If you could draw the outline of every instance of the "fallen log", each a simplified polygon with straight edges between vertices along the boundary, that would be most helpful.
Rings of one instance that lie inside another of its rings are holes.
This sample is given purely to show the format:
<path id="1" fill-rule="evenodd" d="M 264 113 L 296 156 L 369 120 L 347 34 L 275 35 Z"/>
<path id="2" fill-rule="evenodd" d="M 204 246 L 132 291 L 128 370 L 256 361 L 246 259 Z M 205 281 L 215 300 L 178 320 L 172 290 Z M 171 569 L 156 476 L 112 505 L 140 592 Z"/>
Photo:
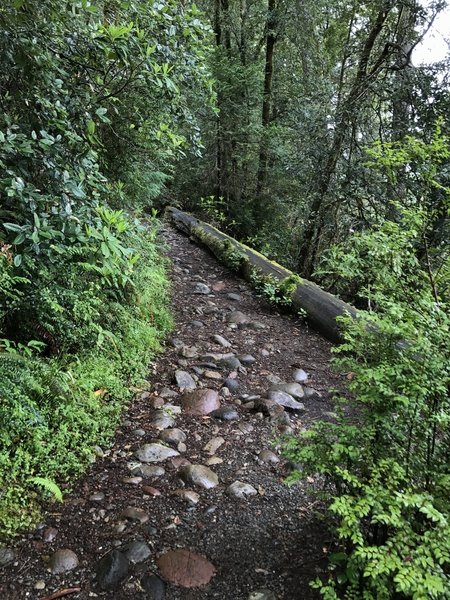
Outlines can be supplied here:
<path id="1" fill-rule="evenodd" d="M 255 276 L 267 277 L 277 282 L 283 288 L 288 289 L 292 305 L 295 310 L 304 312 L 312 326 L 332 341 L 342 341 L 340 327 L 337 318 L 346 314 L 356 318 L 359 312 L 352 306 L 333 295 L 323 290 L 317 285 L 305 279 L 299 277 L 292 272 L 254 250 L 225 234 L 209 224 L 201 221 L 189 214 L 169 206 L 166 210 L 166 217 L 181 231 L 208 247 L 218 259 L 233 267 L 238 268 L 246 279 L 254 280 Z"/>

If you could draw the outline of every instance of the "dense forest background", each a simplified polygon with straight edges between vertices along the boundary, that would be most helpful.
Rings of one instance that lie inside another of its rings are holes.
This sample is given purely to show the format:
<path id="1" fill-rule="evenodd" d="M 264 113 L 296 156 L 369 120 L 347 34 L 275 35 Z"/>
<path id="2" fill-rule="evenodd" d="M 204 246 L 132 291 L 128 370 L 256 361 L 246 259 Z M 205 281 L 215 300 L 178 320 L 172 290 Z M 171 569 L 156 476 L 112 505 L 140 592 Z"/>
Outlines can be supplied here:
<path id="1" fill-rule="evenodd" d="M 112 433 L 131 386 L 140 386 L 161 336 L 170 326 L 164 263 L 155 246 L 157 211 L 170 203 L 189 210 L 363 309 L 360 320 L 343 319 L 344 342 L 337 350 L 336 367 L 347 373 L 354 404 L 349 420 L 346 399 L 337 399 L 336 423 L 320 423 L 300 439 L 288 440 L 286 452 L 307 473 L 321 473 L 339 550 L 333 557 L 333 578 L 315 583 L 325 598 L 449 598 L 450 577 L 450 490 L 449 211 L 450 205 L 449 58 L 435 64 L 414 65 L 414 52 L 447 1 L 241 0 L 177 1 L 97 0 L 14 0 L 0 6 L 0 387 L 0 527 L 4 538 L 36 521 L 42 492 L 61 496 L 60 484 L 93 460 L 93 448 Z"/>

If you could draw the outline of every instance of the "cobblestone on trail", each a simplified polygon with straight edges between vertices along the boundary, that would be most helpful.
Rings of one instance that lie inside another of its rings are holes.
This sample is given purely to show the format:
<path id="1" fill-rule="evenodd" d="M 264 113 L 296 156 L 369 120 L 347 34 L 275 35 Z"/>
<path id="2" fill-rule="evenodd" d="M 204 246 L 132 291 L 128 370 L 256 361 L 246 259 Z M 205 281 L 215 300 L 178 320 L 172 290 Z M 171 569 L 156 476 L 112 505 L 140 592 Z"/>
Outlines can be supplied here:
<path id="1" fill-rule="evenodd" d="M 98 458 L 84 477 L 76 482 L 62 505 L 49 506 L 40 525 L 7 548 L 0 548 L 0 600 L 42 600 L 57 592 L 70 592 L 70 599 L 143 600 L 311 600 L 319 597 L 308 583 L 327 568 L 324 556 L 329 541 L 323 526 L 315 518 L 316 499 L 310 496 L 303 482 L 289 488 L 284 482 L 290 466 L 281 457 L 277 439 L 284 434 L 293 434 L 308 427 L 314 420 L 330 414 L 329 389 L 339 387 L 339 378 L 329 369 L 330 344 L 306 326 L 265 303 L 246 284 L 185 237 L 166 226 L 161 239 L 172 260 L 173 304 L 176 326 L 167 342 L 166 352 L 152 365 L 148 386 L 135 395 L 109 448 L 97 449 Z"/>

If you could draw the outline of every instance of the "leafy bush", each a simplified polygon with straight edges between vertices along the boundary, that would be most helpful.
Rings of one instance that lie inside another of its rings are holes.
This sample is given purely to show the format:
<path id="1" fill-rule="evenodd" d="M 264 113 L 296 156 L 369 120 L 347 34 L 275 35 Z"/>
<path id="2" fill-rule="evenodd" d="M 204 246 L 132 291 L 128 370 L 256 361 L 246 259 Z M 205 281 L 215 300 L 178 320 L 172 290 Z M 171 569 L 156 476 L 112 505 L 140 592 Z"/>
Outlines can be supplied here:
<path id="1" fill-rule="evenodd" d="M 336 423 L 320 422 L 301 437 L 287 442 L 286 455 L 302 466 L 297 476 L 319 474 L 332 498 L 329 510 L 337 535 L 338 551 L 333 556 L 335 579 L 315 582 L 324 598 L 370 599 L 409 598 L 449 598 L 450 580 L 450 406 L 450 307 L 448 300 L 450 265 L 448 246 L 441 243 L 436 231 L 448 213 L 450 192 L 437 181 L 439 163 L 435 151 L 443 145 L 434 140 L 430 145 L 421 144 L 422 166 L 426 165 L 429 195 L 410 199 L 410 208 L 397 205 L 398 221 L 386 221 L 370 232 L 354 235 L 352 240 L 336 252 L 335 256 L 348 255 L 345 268 L 351 273 L 360 295 L 372 309 L 355 321 L 345 318 L 345 341 L 337 350 L 336 368 L 348 374 L 351 399 L 338 398 Z M 397 152 L 395 146 L 388 147 L 390 167 L 403 168 L 417 155 L 417 145 L 410 141 Z M 342 264 L 329 261 L 326 267 L 330 274 L 339 277 Z M 435 201 L 436 184 L 440 189 L 439 202 Z"/>

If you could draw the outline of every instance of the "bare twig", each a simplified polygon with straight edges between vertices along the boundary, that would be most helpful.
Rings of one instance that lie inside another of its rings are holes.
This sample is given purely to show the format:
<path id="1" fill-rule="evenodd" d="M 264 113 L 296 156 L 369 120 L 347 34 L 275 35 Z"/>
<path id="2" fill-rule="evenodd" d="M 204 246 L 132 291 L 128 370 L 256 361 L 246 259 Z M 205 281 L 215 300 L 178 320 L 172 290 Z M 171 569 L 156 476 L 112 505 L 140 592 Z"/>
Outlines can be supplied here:
<path id="1" fill-rule="evenodd" d="M 62 589 L 51 594 L 51 595 L 41 598 L 41 600 L 55 600 L 64 596 L 80 592 L 82 588 L 78 587 L 76 588 L 68 588 Z"/>

